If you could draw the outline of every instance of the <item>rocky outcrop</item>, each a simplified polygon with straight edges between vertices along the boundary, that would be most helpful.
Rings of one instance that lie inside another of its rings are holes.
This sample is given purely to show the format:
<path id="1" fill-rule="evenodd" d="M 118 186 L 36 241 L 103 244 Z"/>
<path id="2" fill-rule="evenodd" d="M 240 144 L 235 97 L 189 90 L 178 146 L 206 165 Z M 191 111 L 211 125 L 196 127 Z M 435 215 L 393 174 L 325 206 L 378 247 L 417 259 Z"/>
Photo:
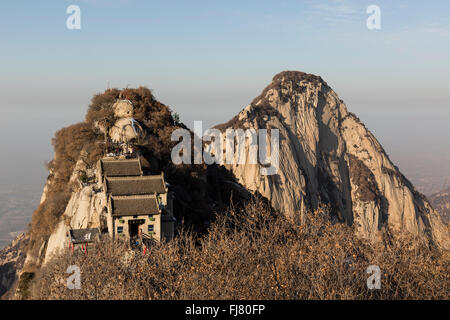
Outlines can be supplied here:
<path id="1" fill-rule="evenodd" d="M 137 121 L 132 118 L 122 118 L 117 120 L 113 126 L 109 131 L 109 135 L 112 141 L 116 143 L 127 143 L 135 141 L 137 142 L 145 140 L 145 132 L 141 125 Z"/>
<path id="2" fill-rule="evenodd" d="M 107 202 L 106 197 L 103 192 L 96 192 L 92 186 L 87 186 L 79 191 L 74 193 L 71 198 L 62 217 L 61 218 L 56 228 L 48 240 L 47 246 L 43 263 L 47 262 L 51 259 L 52 255 L 63 249 L 67 249 L 69 244 L 69 238 L 68 234 L 69 230 L 74 229 L 99 228 L 106 222 L 100 220 L 106 215 L 106 211 Z"/>
<path id="3" fill-rule="evenodd" d="M 114 114 L 116 118 L 129 118 L 133 116 L 133 113 L 134 109 L 132 104 L 131 101 L 121 99 L 114 103 L 112 107 L 114 111 Z"/>
<path id="4" fill-rule="evenodd" d="M 334 217 L 349 224 L 355 224 L 359 236 L 375 241 L 384 226 L 395 232 L 407 231 L 415 235 L 427 238 L 442 248 L 450 249 L 449 233 L 436 211 L 434 211 L 424 196 L 420 194 L 391 161 L 379 142 L 354 114 L 348 111 L 344 103 L 338 96 L 320 77 L 300 72 L 288 71 L 276 75 L 270 85 L 232 120 L 215 128 L 222 130 L 229 128 L 256 129 L 279 129 L 280 144 L 278 173 L 274 175 L 260 175 L 260 164 L 237 164 L 237 159 L 231 164 L 226 165 L 234 174 L 238 181 L 250 190 L 261 194 L 271 202 L 273 207 L 287 214 L 303 213 L 315 209 L 321 204 L 327 204 L 331 207 Z M 246 155 L 250 152 L 246 145 Z"/>
<path id="5" fill-rule="evenodd" d="M 5 299 L 10 298 L 13 294 L 14 288 L 19 276 L 19 274 L 22 269 L 25 259 L 26 252 L 25 249 L 27 244 L 29 240 L 29 236 L 23 233 L 18 236 L 10 245 L 0 251 L 0 298 Z"/>

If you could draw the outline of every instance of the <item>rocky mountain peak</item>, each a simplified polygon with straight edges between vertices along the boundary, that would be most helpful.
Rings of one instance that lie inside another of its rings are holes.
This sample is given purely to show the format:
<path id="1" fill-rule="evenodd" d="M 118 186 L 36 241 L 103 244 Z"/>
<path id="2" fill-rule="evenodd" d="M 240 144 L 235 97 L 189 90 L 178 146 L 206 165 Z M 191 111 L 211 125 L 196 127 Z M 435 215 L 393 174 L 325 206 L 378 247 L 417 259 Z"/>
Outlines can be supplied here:
<path id="1" fill-rule="evenodd" d="M 285 71 L 276 75 L 268 86 L 247 106 L 239 114 L 229 121 L 216 127 L 222 130 L 229 128 L 257 129 L 268 128 L 279 128 L 280 142 L 280 167 L 277 175 L 261 177 L 258 170 L 251 165 L 227 165 L 241 184 L 253 191 L 258 192 L 271 201 L 272 207 L 289 215 L 304 214 L 323 205 L 329 205 L 336 219 L 355 226 L 358 235 L 376 242 L 382 229 L 388 228 L 394 232 L 408 232 L 420 237 L 426 238 L 442 247 L 450 248 L 449 235 L 438 214 L 433 210 L 428 202 L 401 173 L 391 161 L 379 142 L 357 117 L 349 111 L 343 102 L 321 77 L 295 71 Z"/>
<path id="2" fill-rule="evenodd" d="M 271 91 L 277 91 L 279 95 L 287 99 L 290 97 L 284 95 L 296 91 L 302 92 L 305 88 L 310 87 L 318 87 L 319 89 L 323 86 L 328 87 L 327 83 L 319 76 L 314 75 L 299 71 L 283 71 L 274 76 L 271 83 L 263 90 L 261 94 L 252 101 L 252 104 L 257 105 L 266 102 L 271 101 L 267 95 Z"/>

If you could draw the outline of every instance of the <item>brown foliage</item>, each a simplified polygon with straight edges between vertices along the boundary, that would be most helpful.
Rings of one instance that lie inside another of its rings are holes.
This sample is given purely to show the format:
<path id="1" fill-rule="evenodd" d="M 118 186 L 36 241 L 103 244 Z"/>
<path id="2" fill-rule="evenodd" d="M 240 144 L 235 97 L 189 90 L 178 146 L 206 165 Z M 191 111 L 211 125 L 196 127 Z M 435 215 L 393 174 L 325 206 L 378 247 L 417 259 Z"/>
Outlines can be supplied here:
<path id="1" fill-rule="evenodd" d="M 65 190 L 61 192 L 52 192 L 42 204 L 40 204 L 36 211 L 33 213 L 32 220 L 32 227 L 31 232 L 33 240 L 37 240 L 40 238 L 44 238 L 50 235 L 57 223 L 59 218 L 64 212 L 68 202 L 70 199 L 70 194 L 69 190 Z"/>
<path id="2" fill-rule="evenodd" d="M 78 160 L 83 149 L 92 150 L 88 154 L 88 158 L 93 164 L 99 156 L 99 152 L 94 148 L 95 138 L 94 132 L 89 124 L 85 123 L 79 123 L 57 131 L 52 141 L 54 148 L 55 156 L 53 160 L 49 162 L 48 167 L 50 171 L 48 187 L 46 200 L 41 204 L 33 214 L 32 219 L 32 228 L 31 230 L 32 240 L 37 240 L 49 236 L 53 230 L 59 218 L 63 213 L 70 198 L 71 188 L 69 184 L 69 180 L 75 165 Z M 30 241 L 31 245 L 35 241 Z"/>
<path id="3" fill-rule="evenodd" d="M 139 121 L 143 122 L 146 126 L 152 129 L 160 129 L 166 126 L 173 126 L 174 124 L 171 113 L 168 107 L 156 100 L 149 89 L 142 86 L 136 89 L 125 89 L 121 92 L 122 98 L 129 100 L 133 103 L 134 109 L 134 118 Z"/>
<path id="4" fill-rule="evenodd" d="M 49 236 L 53 230 L 59 218 L 64 212 L 66 206 L 70 198 L 71 188 L 69 181 L 71 175 L 74 167 L 80 156 L 81 151 L 87 148 L 88 152 L 88 160 L 93 164 L 99 156 L 98 149 L 95 149 L 95 135 L 90 125 L 83 123 L 79 123 L 62 129 L 58 131 L 52 141 L 55 153 L 55 157 L 48 165 L 50 171 L 48 187 L 46 200 L 41 204 L 33 214 L 31 234 L 32 234 L 32 240 L 37 240 Z M 31 240 L 30 244 L 36 243 Z"/>
<path id="5" fill-rule="evenodd" d="M 254 201 L 241 210 L 231 209 L 227 214 L 219 217 L 204 237 L 198 238 L 192 233 L 186 231 L 170 242 L 154 245 L 144 257 L 141 252 L 130 250 L 125 244 L 104 239 L 100 246 L 86 255 L 78 253 L 63 252 L 42 269 L 33 284 L 32 297 L 36 299 L 448 299 L 449 286 L 449 258 L 406 237 L 402 239 L 387 238 L 383 243 L 372 245 L 354 237 L 353 230 L 344 224 L 331 224 L 328 212 L 320 211 L 306 215 L 304 223 L 297 219 L 292 220 L 281 216 L 276 216 L 262 201 Z M 382 269 L 381 290 L 369 290 L 366 286 L 367 275 L 366 270 L 370 264 L 378 265 Z M 78 265 L 81 269 L 81 290 L 67 290 L 66 285 L 66 270 L 69 265 Z"/>
<path id="6" fill-rule="evenodd" d="M 112 107 L 115 102 L 118 98 L 120 94 L 120 90 L 113 88 L 115 89 L 108 89 L 101 93 L 97 94 L 91 99 L 91 103 L 88 109 L 85 119 L 86 122 L 92 125 L 97 121 L 102 124 L 109 128 L 114 124 L 114 111 Z"/>
<path id="7" fill-rule="evenodd" d="M 122 90 L 116 89 L 108 89 L 103 93 L 95 95 L 92 99 L 86 117 L 86 122 L 92 125 L 97 122 L 103 125 L 108 129 L 114 124 L 115 120 L 113 105 L 118 99 L 123 99 L 130 100 L 134 108 L 134 112 L 133 117 L 141 123 L 147 130 L 149 134 L 147 148 L 151 150 L 154 155 L 161 159 L 170 156 L 170 148 L 173 144 L 170 139 L 171 133 L 176 127 L 169 108 L 165 105 L 156 100 L 149 89 L 142 86 L 138 88 L 127 88 Z"/>
<path id="8" fill-rule="evenodd" d="M 65 184 L 67 183 L 74 167 L 80 156 L 81 150 L 89 144 L 94 143 L 96 137 L 92 128 L 88 123 L 79 123 L 62 129 L 56 132 L 55 136 L 52 141 L 55 153 L 55 158 L 50 162 L 49 167 L 51 173 L 54 173 L 54 178 L 53 182 Z"/>
<path id="9" fill-rule="evenodd" d="M 170 155 L 171 148 L 174 144 L 170 139 L 172 131 L 177 128 L 172 117 L 170 108 L 156 100 L 149 89 L 145 87 L 140 87 L 136 89 L 132 89 L 128 88 L 121 91 L 121 98 L 132 101 L 134 108 L 134 118 L 145 125 L 149 133 L 147 148 L 158 158 L 167 160 Z"/>

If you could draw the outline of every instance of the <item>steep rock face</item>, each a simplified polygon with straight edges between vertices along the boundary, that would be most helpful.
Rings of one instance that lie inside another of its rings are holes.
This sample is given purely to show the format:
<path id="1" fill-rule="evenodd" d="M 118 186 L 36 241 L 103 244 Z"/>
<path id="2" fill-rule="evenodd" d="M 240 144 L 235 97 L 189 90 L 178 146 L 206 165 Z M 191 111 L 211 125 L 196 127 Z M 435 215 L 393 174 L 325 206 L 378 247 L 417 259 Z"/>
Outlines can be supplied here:
<path id="1" fill-rule="evenodd" d="M 33 266 L 39 266 L 49 261 L 53 254 L 62 249 L 68 248 L 69 241 L 68 232 L 70 229 L 93 228 L 101 227 L 101 218 L 104 214 L 104 209 L 107 204 L 105 196 L 100 192 L 98 192 L 99 186 L 95 184 L 84 186 L 78 182 L 78 178 L 81 172 L 86 173 L 88 178 L 95 179 L 95 169 L 87 167 L 86 163 L 82 159 L 85 155 L 82 150 L 81 157 L 76 163 L 70 178 L 69 183 L 80 185 L 77 189 L 73 191 L 63 214 L 59 219 L 55 228 L 48 239 L 40 243 L 40 248 L 37 252 L 29 251 L 27 253 L 24 265 L 29 269 Z M 44 187 L 41 199 L 41 203 L 45 200 L 50 185 L 53 181 L 48 179 Z"/>
<path id="2" fill-rule="evenodd" d="M 250 190 L 258 192 L 271 201 L 273 207 L 287 214 L 304 213 L 323 204 L 329 204 L 335 217 L 341 221 L 356 225 L 359 235 L 375 241 L 382 227 L 386 226 L 394 231 L 406 230 L 415 235 L 427 237 L 439 246 L 448 249 L 450 244 L 448 231 L 428 202 L 399 171 L 389 158 L 378 141 L 365 127 L 354 114 L 350 113 L 334 91 L 319 77 L 301 72 L 287 71 L 276 75 L 270 85 L 232 120 L 215 128 L 223 130 L 228 128 L 279 129 L 280 144 L 279 155 L 279 167 L 277 175 L 261 176 L 259 164 L 236 164 L 237 160 L 227 166 L 241 183 Z M 248 156 L 249 150 L 247 145 L 246 150 Z"/>
<path id="3" fill-rule="evenodd" d="M 68 232 L 72 229 L 100 228 L 101 224 L 100 220 L 103 215 L 105 215 L 104 209 L 107 204 L 106 198 L 102 192 L 95 192 L 92 186 L 87 186 L 79 191 L 74 193 L 71 198 L 62 217 L 61 218 L 55 230 L 48 240 L 47 246 L 43 263 L 47 263 L 58 250 L 67 249 L 69 244 Z"/>
<path id="4" fill-rule="evenodd" d="M 25 252 L 25 248 L 29 240 L 29 236 L 26 234 L 20 234 L 10 245 L 0 251 L 0 298 L 4 298 L 6 299 L 12 296 L 14 284 L 16 283 L 19 276 L 19 273 L 23 266 L 25 259 L 26 254 Z"/>

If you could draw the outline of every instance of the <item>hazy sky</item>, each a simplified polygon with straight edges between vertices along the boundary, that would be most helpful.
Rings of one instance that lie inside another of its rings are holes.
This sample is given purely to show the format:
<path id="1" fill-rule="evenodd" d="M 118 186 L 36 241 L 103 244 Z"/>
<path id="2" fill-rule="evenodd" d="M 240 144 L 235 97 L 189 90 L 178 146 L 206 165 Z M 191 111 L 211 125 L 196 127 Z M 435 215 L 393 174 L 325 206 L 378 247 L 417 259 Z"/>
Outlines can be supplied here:
<path id="1" fill-rule="evenodd" d="M 54 132 L 63 126 L 82 120 L 91 96 L 107 87 L 148 86 L 158 99 L 179 113 L 182 121 L 191 127 L 194 120 L 204 120 L 205 127 L 226 121 L 258 95 L 276 73 L 285 70 L 298 70 L 321 75 L 346 103 L 349 110 L 357 114 L 372 132 L 377 136 L 393 159 L 412 176 L 429 164 L 442 183 L 450 172 L 450 1 L 344 1 L 134 1 L 130 0 L 42 1 L 14 1 L 0 2 L 0 144 L 2 151 L 0 162 L 0 188 L 28 184 L 41 188 L 46 174 L 43 163 L 52 157 L 50 139 Z M 376 3 L 381 9 L 381 30 L 369 30 L 366 26 L 366 7 Z M 71 3 L 81 7 L 81 30 L 66 29 L 67 8 Z"/>

